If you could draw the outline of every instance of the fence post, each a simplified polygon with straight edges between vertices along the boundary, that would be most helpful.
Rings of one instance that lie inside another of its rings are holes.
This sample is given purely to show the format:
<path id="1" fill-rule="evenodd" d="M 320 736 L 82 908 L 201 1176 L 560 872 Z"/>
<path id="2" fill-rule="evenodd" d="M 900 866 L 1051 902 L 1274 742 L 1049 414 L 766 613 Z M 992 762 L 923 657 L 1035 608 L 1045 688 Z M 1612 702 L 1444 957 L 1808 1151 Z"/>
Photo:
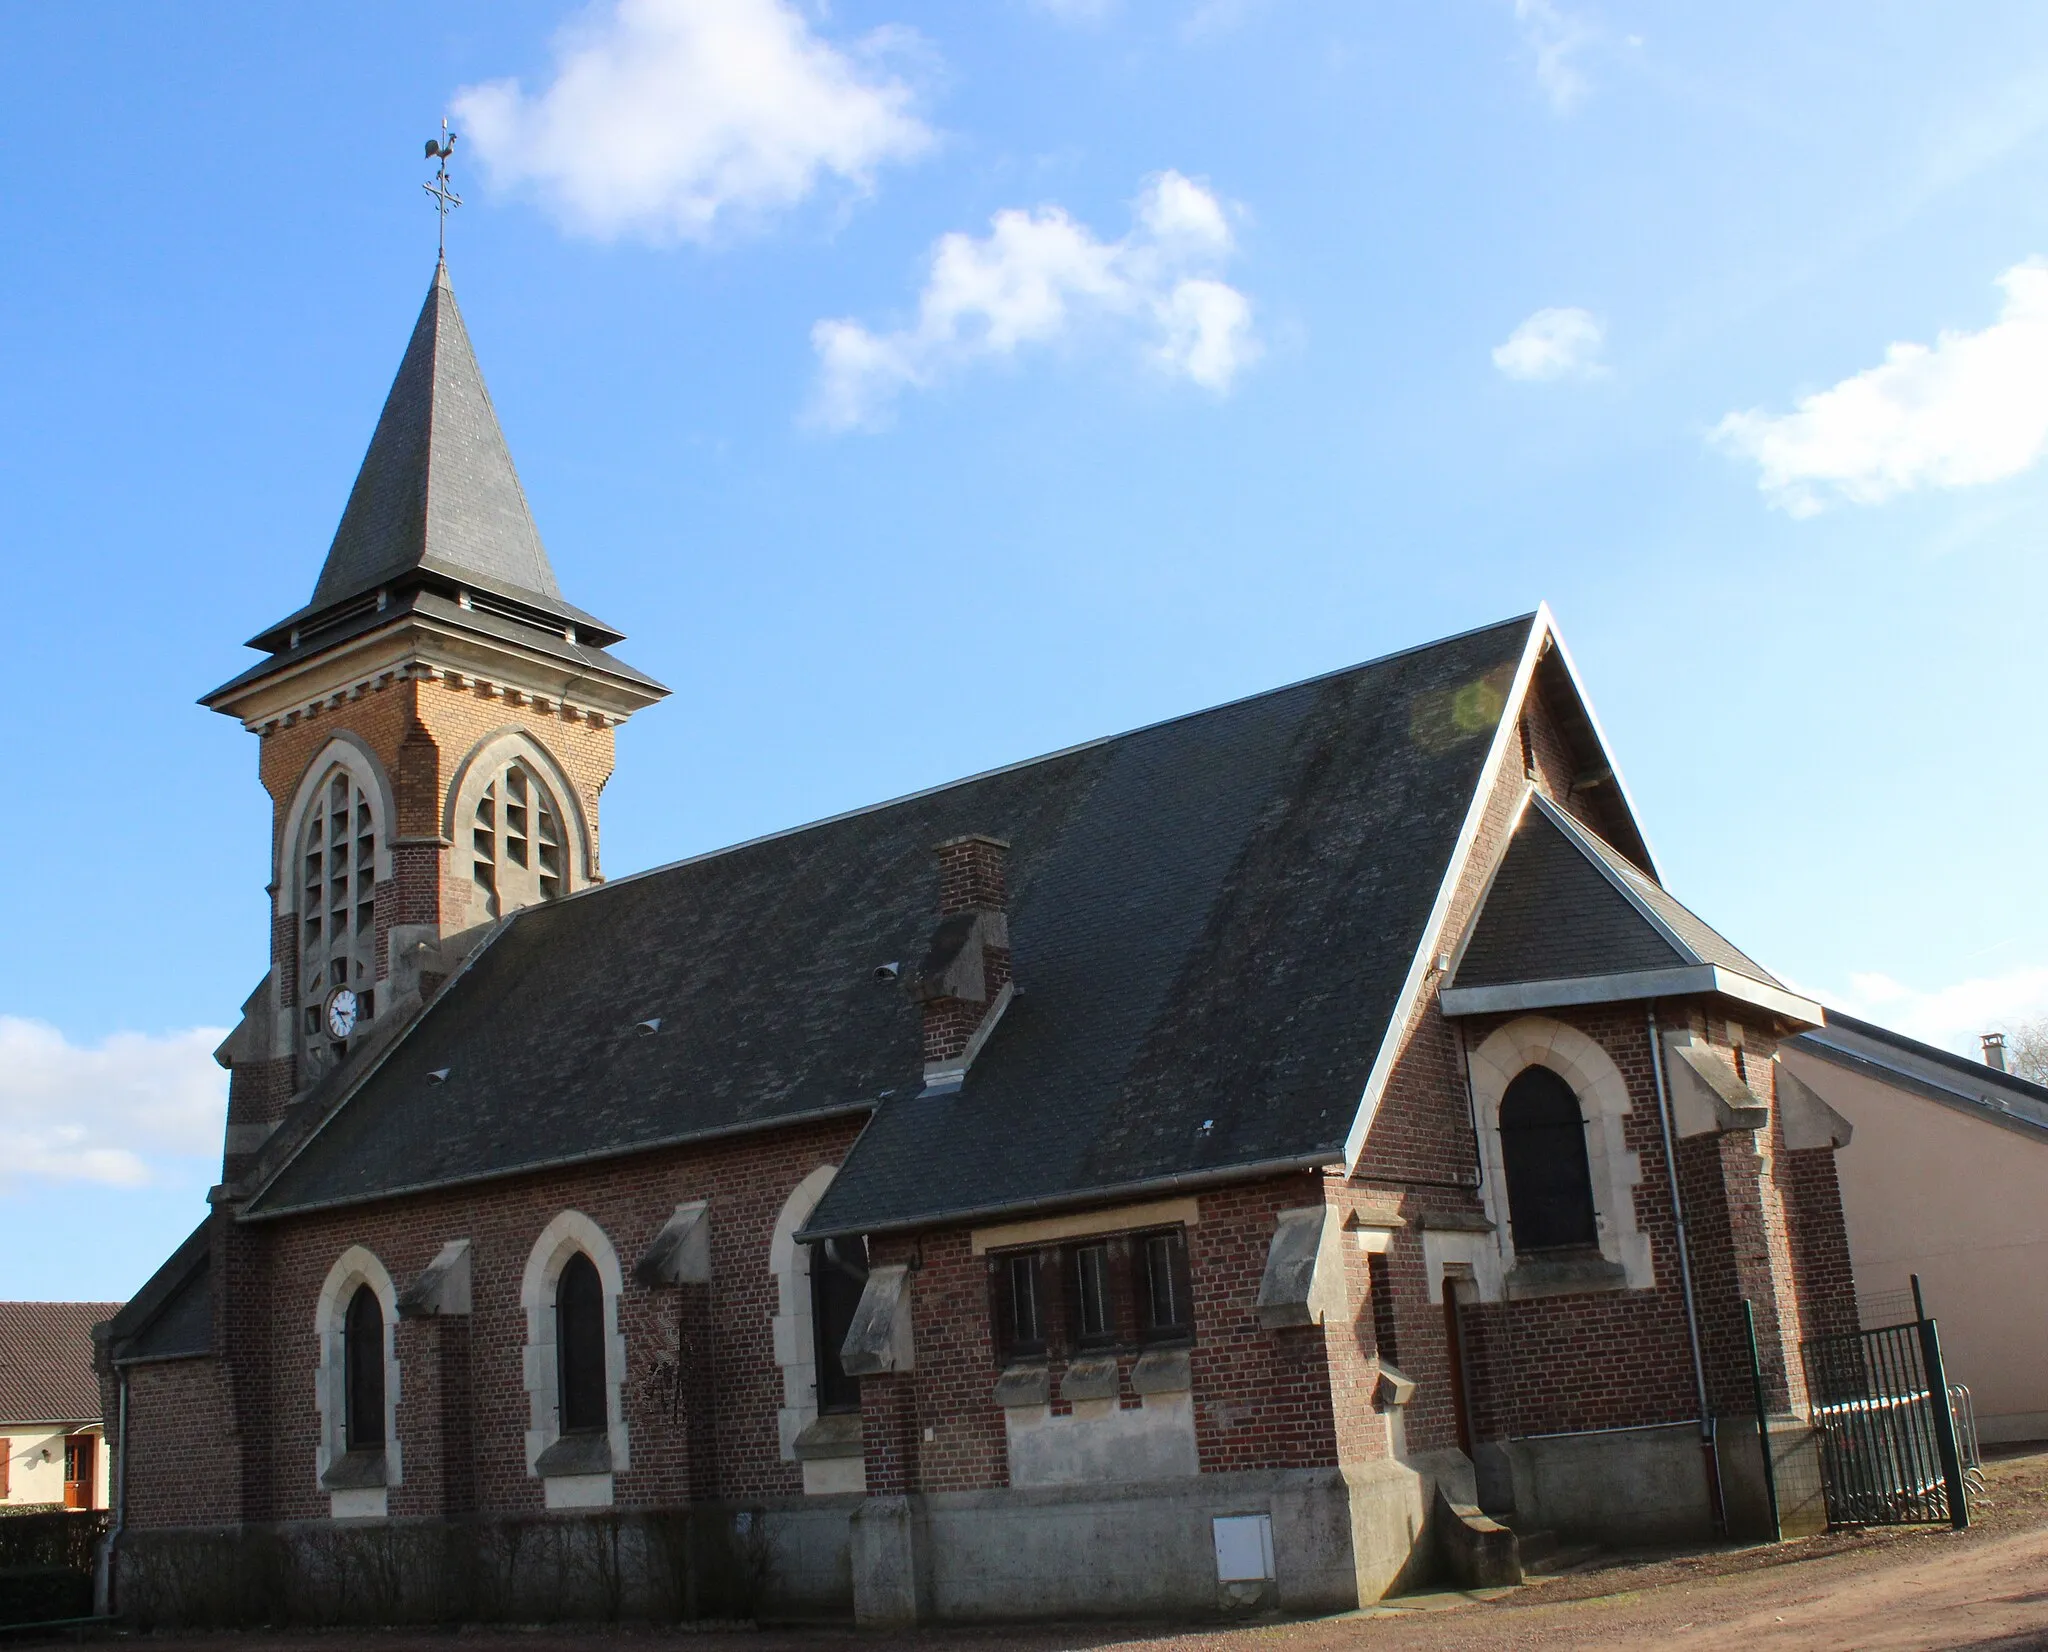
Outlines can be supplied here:
<path id="1" fill-rule="evenodd" d="M 1955 1423 L 1935 1321 L 1926 1314 L 1918 1273 L 1911 1275 L 1912 1291 L 1938 1453 L 1944 1476 L 1951 1527 L 1957 1530 L 1966 1529 L 1969 1523 L 1967 1496 Z"/>
<path id="2" fill-rule="evenodd" d="M 1772 1543 L 1783 1541 L 1777 1491 L 1753 1301 L 1745 1299 L 1744 1304 L 1749 1356 L 1764 1483 L 1769 1516 Z"/>

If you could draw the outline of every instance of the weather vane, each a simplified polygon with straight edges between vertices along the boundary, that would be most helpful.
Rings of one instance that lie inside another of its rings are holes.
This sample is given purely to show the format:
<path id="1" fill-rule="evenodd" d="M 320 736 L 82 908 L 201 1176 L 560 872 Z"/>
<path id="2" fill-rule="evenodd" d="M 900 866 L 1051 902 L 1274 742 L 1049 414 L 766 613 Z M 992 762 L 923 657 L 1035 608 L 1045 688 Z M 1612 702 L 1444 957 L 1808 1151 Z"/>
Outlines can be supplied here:
<path id="1" fill-rule="evenodd" d="M 430 138 L 425 143 L 425 156 L 439 162 L 435 178 L 421 187 L 434 198 L 440 222 L 440 259 L 445 262 L 446 219 L 449 211 L 462 205 L 461 197 L 450 188 L 447 162 L 452 153 L 457 136 L 448 130 L 448 121 L 444 118 L 441 123 L 442 135 L 440 141 Z"/>

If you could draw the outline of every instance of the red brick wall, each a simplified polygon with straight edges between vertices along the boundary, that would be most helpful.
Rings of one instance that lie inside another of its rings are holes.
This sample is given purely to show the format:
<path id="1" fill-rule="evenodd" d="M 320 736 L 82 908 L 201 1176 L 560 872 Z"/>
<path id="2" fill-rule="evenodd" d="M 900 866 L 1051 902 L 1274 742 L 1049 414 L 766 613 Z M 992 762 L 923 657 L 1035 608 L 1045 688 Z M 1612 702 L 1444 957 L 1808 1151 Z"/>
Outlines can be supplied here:
<path id="1" fill-rule="evenodd" d="M 1255 1301 L 1278 1211 L 1320 1203 L 1320 1179 L 1305 1173 L 1199 1195 L 1199 1221 L 1186 1230 L 1196 1329 L 1191 1364 L 1199 1460 L 1203 1472 L 1324 1466 L 1338 1461 L 1326 1341 L 1335 1327 L 1267 1330 L 1256 1320 Z M 1000 1488 L 1008 1483 L 1005 1422 L 993 1392 L 1000 1370 L 989 1324 L 988 1259 L 972 1254 L 970 1232 L 955 1231 L 876 1241 L 875 1262 L 911 1261 L 915 1375 L 862 1385 L 869 1490 L 945 1491 Z M 1129 1409 L 1143 1403 L 1129 1384 L 1137 1354 L 1119 1354 L 1120 1403 Z M 1057 1397 L 1065 1361 L 1056 1357 L 1048 1367 L 1055 1415 L 1072 1410 Z"/>
<path id="2" fill-rule="evenodd" d="M 272 1223 L 219 1223 L 215 1253 L 217 1341 L 227 1360 L 191 1362 L 190 1369 L 214 1372 L 223 1397 L 212 1409 L 165 1406 L 146 1417 L 133 1463 L 140 1524 L 186 1524 L 219 1507 L 261 1520 L 325 1516 L 329 1502 L 314 1478 L 320 1424 L 314 1401 L 319 1290 L 337 1258 L 352 1244 L 368 1247 L 403 1290 L 449 1239 L 471 1240 L 473 1311 L 466 1322 L 400 1322 L 398 1425 L 405 1483 L 392 1494 L 393 1514 L 473 1505 L 489 1513 L 541 1509 L 542 1483 L 527 1474 L 524 1443 L 530 1404 L 522 1376 L 526 1326 L 520 1279 L 539 1233 L 563 1209 L 578 1209 L 605 1230 L 628 1277 L 618 1310 L 629 1359 L 623 1393 L 632 1464 L 616 1481 L 621 1506 L 676 1504 L 693 1496 L 772 1497 L 800 1491 L 798 1465 L 781 1461 L 776 1418 L 784 1396 L 769 1323 L 779 1304 L 768 1261 L 773 1227 L 790 1192 L 817 1165 L 840 1162 L 860 1123 L 850 1119 Z M 633 1284 L 629 1272 L 681 1201 L 709 1199 L 714 1281 L 708 1293 Z M 655 1367 L 656 1355 L 675 1346 L 679 1324 L 690 1386 L 678 1405 Z M 456 1419 L 468 1425 L 473 1468 L 467 1477 L 437 1438 Z M 221 1443 L 238 1433 L 244 1451 L 225 1454 Z"/>
<path id="3" fill-rule="evenodd" d="M 125 1520 L 137 1527 L 225 1524 L 240 1520 L 240 1453 L 225 1373 L 219 1361 L 208 1358 L 130 1366 Z"/>
<path id="4" fill-rule="evenodd" d="M 1202 1471 L 1320 1467 L 1337 1463 L 1337 1436 L 1326 1347 L 1330 1327 L 1303 1327 L 1272 1331 L 1258 1324 L 1255 1302 L 1279 1211 L 1323 1203 L 1321 1177 L 1307 1174 L 1203 1194 L 1200 1199 L 1201 1223 L 1188 1233 L 1196 1328 L 1193 1370 L 1198 1445 Z"/>

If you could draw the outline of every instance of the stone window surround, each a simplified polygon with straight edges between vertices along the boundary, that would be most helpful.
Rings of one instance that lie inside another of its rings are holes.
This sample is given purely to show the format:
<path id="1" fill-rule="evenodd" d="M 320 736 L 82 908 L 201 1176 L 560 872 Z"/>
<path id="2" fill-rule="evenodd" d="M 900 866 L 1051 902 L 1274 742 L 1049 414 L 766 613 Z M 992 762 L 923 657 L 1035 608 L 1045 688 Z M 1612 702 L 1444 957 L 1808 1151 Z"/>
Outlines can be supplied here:
<path id="1" fill-rule="evenodd" d="M 810 1277 L 810 1248 L 794 1240 L 836 1175 L 836 1166 L 822 1164 L 808 1173 L 789 1194 L 777 1218 L 769 1247 L 769 1271 L 776 1284 L 776 1308 L 771 1321 L 774 1358 L 783 1378 L 783 1394 L 777 1420 L 781 1460 L 800 1461 L 805 1494 L 812 1496 L 865 1491 L 865 1457 L 852 1438 L 819 1444 L 832 1455 L 810 1455 L 818 1421 L 815 1336 Z M 813 1436 L 800 1451 L 799 1440 L 809 1432 Z"/>
<path id="2" fill-rule="evenodd" d="M 628 1361 L 617 1312 L 624 1279 L 615 1248 L 603 1230 L 581 1211 L 567 1210 L 552 1219 L 535 1242 L 522 1275 L 521 1300 L 528 1321 L 522 1372 L 531 1407 L 525 1439 L 527 1472 L 542 1480 L 547 1508 L 608 1507 L 614 1502 L 614 1476 L 630 1467 L 628 1432 L 623 1413 L 623 1387 Z M 555 1294 L 560 1275 L 570 1258 L 579 1252 L 589 1257 L 603 1286 L 606 1383 L 608 1470 L 543 1474 L 539 1466 L 542 1455 L 559 1440 L 559 1375 Z"/>
<path id="3" fill-rule="evenodd" d="M 340 731 L 326 741 L 303 771 L 289 806 L 280 819 L 273 847 L 272 885 L 274 918 L 290 918 L 292 973 L 298 984 L 290 1003 L 275 999 L 279 1049 L 299 1052 L 304 1063 L 299 1081 L 302 1086 L 318 1076 L 319 1062 L 312 1052 L 325 1042 L 305 1034 L 304 928 L 300 909 L 303 880 L 302 860 L 307 825 L 316 808 L 324 808 L 328 784 L 337 768 L 347 772 L 371 810 L 374 841 L 372 888 L 393 878 L 392 833 L 396 817 L 394 799 L 385 770 L 365 741 L 350 731 Z M 385 960 L 374 955 L 374 940 L 369 972 L 377 992 L 376 1012 L 381 1015 L 389 1009 L 380 978 Z M 283 983 L 273 978 L 281 994 Z"/>
<path id="4" fill-rule="evenodd" d="M 324 798 L 325 784 L 335 766 L 346 768 L 362 790 L 371 809 L 375 836 L 375 881 L 380 884 L 393 878 L 392 839 L 395 805 L 387 775 L 368 745 L 352 733 L 341 732 L 329 739 L 306 767 L 284 815 L 273 847 L 274 914 L 298 917 L 300 875 L 296 862 L 309 810 L 317 798 Z"/>
<path id="5" fill-rule="evenodd" d="M 1634 1194 L 1643 1174 L 1638 1153 L 1626 1146 L 1625 1121 L 1634 1109 L 1626 1080 L 1602 1046 L 1582 1031 L 1543 1015 L 1524 1015 L 1494 1030 L 1468 1057 L 1482 1167 L 1480 1194 L 1493 1225 L 1492 1236 L 1443 1234 L 1436 1245 L 1428 1244 L 1431 1299 L 1440 1301 L 1445 1262 L 1468 1262 L 1480 1301 L 1497 1301 L 1512 1296 L 1655 1287 L 1649 1237 L 1638 1229 Z M 1585 1118 L 1589 1170 L 1601 1260 L 1621 1272 L 1611 1278 L 1537 1290 L 1517 1289 L 1515 1252 L 1507 1201 L 1499 1112 L 1506 1090 L 1515 1077 L 1532 1064 L 1548 1067 L 1572 1087 Z"/>
<path id="6" fill-rule="evenodd" d="M 469 877 L 468 836 L 482 792 L 515 760 L 524 762 L 546 789 L 563 839 L 562 895 L 589 885 L 596 875 L 592 864 L 591 835 L 578 793 L 557 758 L 525 727 L 509 723 L 478 740 L 455 768 L 443 808 L 442 835 L 456 847 L 465 883 Z"/>
<path id="7" fill-rule="evenodd" d="M 397 1298 L 391 1277 L 379 1259 L 365 1247 L 353 1244 L 334 1262 L 321 1289 L 316 1310 L 317 1362 L 313 1389 L 320 1430 L 316 1450 L 316 1481 L 329 1490 L 331 1518 L 380 1518 L 386 1516 L 389 1488 L 402 1484 L 402 1451 L 395 1423 L 401 1374 L 395 1352 Z M 328 1489 L 325 1477 L 345 1456 L 346 1390 L 345 1325 L 347 1310 L 357 1288 L 366 1284 L 375 1292 L 383 1316 L 385 1435 L 381 1484 Z"/>

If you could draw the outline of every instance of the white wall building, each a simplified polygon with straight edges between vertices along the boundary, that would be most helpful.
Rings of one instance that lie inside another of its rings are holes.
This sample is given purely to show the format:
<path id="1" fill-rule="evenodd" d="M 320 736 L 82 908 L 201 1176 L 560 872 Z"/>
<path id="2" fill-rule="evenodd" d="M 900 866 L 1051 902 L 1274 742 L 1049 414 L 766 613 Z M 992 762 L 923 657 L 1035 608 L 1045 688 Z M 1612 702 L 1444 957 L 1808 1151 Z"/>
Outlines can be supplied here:
<path id="1" fill-rule="evenodd" d="M 93 1327 L 119 1311 L 120 1303 L 0 1301 L 0 1502 L 10 1507 L 106 1508 L 109 1501 L 109 1454 L 105 1447 L 101 1396 L 94 1368 Z"/>
<path id="2" fill-rule="evenodd" d="M 1937 1319 L 1949 1379 L 1970 1388 L 1982 1442 L 2048 1439 L 2048 1089 L 1830 1010 L 1826 1026 L 1782 1044 L 1781 1060 L 1853 1126 L 1853 1139 L 1834 1156 L 1859 1297 L 1904 1292 L 1918 1274 L 1929 1312 Z"/>

